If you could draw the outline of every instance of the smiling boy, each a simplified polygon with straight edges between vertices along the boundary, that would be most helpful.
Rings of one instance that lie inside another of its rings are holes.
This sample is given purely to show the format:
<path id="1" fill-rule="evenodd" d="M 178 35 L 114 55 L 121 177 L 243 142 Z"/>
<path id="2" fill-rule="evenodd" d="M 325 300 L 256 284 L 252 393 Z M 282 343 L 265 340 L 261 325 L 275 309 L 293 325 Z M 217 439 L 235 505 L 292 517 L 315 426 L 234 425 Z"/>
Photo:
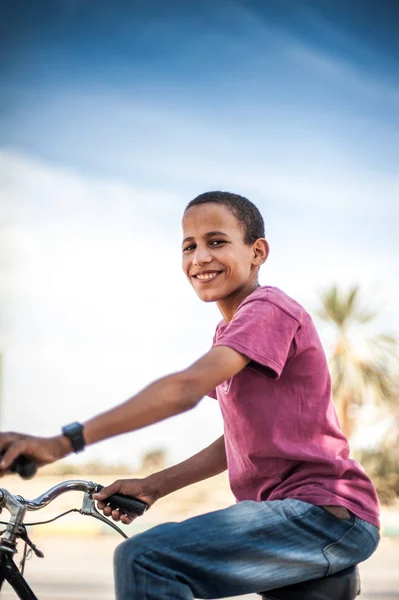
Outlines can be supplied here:
<path id="1" fill-rule="evenodd" d="M 350 459 L 347 442 L 339 427 L 331 397 L 331 382 L 323 349 L 310 316 L 299 304 L 277 288 L 259 285 L 257 272 L 268 256 L 263 220 L 257 208 L 245 198 L 226 192 L 209 192 L 194 199 L 187 205 L 183 219 L 183 271 L 202 302 L 216 302 L 223 318 L 218 325 L 211 350 L 187 369 L 156 381 L 124 403 L 82 424 L 80 446 L 144 427 L 194 407 L 206 394 L 218 399 L 224 420 L 224 435 L 207 448 L 186 461 L 143 479 L 118 480 L 97 495 L 100 508 L 115 520 L 130 523 L 135 517 L 111 510 L 104 500 L 116 491 L 135 496 L 150 504 L 174 491 L 228 469 L 230 484 L 237 501 L 234 506 L 177 523 L 165 523 L 126 541 L 116 550 L 115 563 L 117 599 L 121 600 L 217 598 L 262 591 L 334 573 L 369 558 L 379 542 L 378 500 L 373 486 L 358 463 Z M 7 450 L 1 466 L 4 471 L 19 453 L 33 457 L 40 466 L 68 455 L 76 443 L 66 429 L 61 436 L 42 438 L 12 433 L 0 434 L 0 449 Z"/>

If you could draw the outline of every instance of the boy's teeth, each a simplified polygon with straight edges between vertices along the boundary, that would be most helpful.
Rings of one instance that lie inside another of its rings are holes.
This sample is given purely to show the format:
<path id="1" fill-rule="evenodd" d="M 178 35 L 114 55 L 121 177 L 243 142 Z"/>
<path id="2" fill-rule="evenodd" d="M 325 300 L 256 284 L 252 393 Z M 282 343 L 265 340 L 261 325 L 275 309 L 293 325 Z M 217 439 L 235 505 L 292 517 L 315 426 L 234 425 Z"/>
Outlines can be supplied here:
<path id="1" fill-rule="evenodd" d="M 203 274 L 198 274 L 197 277 L 199 279 L 210 279 L 215 277 L 218 273 L 205 273 Z"/>

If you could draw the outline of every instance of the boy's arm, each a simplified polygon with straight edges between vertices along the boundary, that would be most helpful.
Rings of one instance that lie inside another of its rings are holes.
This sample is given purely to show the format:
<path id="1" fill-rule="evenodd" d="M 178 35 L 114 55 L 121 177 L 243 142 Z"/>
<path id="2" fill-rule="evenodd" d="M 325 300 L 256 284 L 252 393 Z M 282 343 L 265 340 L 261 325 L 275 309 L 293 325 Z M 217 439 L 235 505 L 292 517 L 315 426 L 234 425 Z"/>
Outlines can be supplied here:
<path id="1" fill-rule="evenodd" d="M 186 460 L 178 464 L 159 472 L 150 475 L 148 479 L 153 487 L 159 492 L 159 497 L 165 496 L 180 489 L 203 480 L 214 476 L 226 470 L 227 466 L 226 454 L 225 449 L 224 437 L 223 435 L 209 446 Z"/>
<path id="2" fill-rule="evenodd" d="M 186 370 L 164 377 L 156 381 L 124 403 L 87 421 L 84 425 L 84 437 L 87 445 L 155 423 L 193 408 L 204 396 L 220 384 L 235 375 L 247 365 L 250 359 L 227 346 L 218 346 L 213 348 Z M 61 435 L 50 438 L 43 438 L 13 433 L 1 433 L 0 438 L 0 452 L 6 450 L 0 468 L 3 472 L 18 455 L 24 454 L 34 459 L 39 466 L 53 462 L 71 453 L 72 449 L 68 439 Z"/>
<path id="3" fill-rule="evenodd" d="M 103 489 L 94 496 L 100 503 L 113 494 L 120 493 L 137 497 L 151 504 L 160 498 L 168 495 L 178 490 L 221 473 L 227 469 L 227 464 L 224 440 L 223 435 L 209 446 L 191 457 L 178 464 L 158 472 L 154 473 L 143 479 L 119 479 Z M 105 510 L 108 517 L 112 510 Z M 104 501 L 100 508 L 105 509 Z"/>
<path id="4" fill-rule="evenodd" d="M 219 346 L 214 348 L 185 370 L 159 379 L 131 398 L 127 402 L 91 419 L 84 424 L 84 436 L 87 444 L 91 444 L 110 437 L 138 429 L 194 408 L 202 398 L 220 384 L 230 378 L 245 367 L 249 359 L 236 351 L 228 347 Z"/>
<path id="5" fill-rule="evenodd" d="M 185 487 L 223 472 L 227 467 L 224 439 L 222 435 L 218 440 L 203 450 L 183 462 L 141 479 L 121 479 L 104 488 L 98 493 L 93 496 L 98 502 L 98 507 L 107 517 L 111 516 L 116 521 L 120 520 L 126 524 L 130 524 L 137 515 L 131 514 L 125 514 L 107 504 L 107 498 L 118 493 L 138 498 L 151 506 L 160 498 Z"/>

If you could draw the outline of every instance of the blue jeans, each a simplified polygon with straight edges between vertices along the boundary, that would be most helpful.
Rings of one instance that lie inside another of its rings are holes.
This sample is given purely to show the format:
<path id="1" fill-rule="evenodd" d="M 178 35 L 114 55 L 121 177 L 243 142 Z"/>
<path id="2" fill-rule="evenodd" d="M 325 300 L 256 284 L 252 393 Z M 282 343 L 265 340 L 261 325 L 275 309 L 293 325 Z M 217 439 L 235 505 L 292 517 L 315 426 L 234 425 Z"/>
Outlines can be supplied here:
<path id="1" fill-rule="evenodd" d="M 352 515 L 349 520 L 339 519 L 324 509 L 298 500 L 287 499 L 280 501 L 244 501 L 226 509 L 206 514 L 177 523 L 165 523 L 128 539 L 117 548 L 115 555 L 115 580 L 117 600 L 190 600 L 194 598 L 213 599 L 261 592 L 285 585 L 332 574 L 367 559 L 376 549 L 379 539 L 379 531 L 377 527 Z"/>

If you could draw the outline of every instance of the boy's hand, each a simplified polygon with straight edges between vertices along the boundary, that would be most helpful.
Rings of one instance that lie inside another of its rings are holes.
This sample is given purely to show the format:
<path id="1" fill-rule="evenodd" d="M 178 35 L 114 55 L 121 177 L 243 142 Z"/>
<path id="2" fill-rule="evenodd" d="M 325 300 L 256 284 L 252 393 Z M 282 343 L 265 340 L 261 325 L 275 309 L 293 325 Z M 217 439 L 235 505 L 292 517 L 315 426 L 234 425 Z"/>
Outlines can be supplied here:
<path id="1" fill-rule="evenodd" d="M 120 509 L 114 510 L 103 501 L 114 494 L 120 493 L 126 495 L 135 497 L 151 506 L 159 499 L 160 495 L 159 491 L 151 484 L 149 478 L 142 479 L 130 479 L 118 480 L 108 486 L 103 488 L 99 493 L 93 494 L 93 498 L 98 501 L 97 508 L 102 511 L 107 518 L 111 516 L 114 521 L 120 521 L 125 524 L 130 524 L 139 515 L 131 513 L 125 514 Z"/>
<path id="2" fill-rule="evenodd" d="M 38 437 L 11 432 L 0 433 L 0 476 L 7 473 L 12 462 L 20 455 L 24 455 L 32 459 L 39 467 L 53 462 L 69 454 L 72 450 L 67 439 L 63 436 L 58 436 L 51 438 Z"/>

